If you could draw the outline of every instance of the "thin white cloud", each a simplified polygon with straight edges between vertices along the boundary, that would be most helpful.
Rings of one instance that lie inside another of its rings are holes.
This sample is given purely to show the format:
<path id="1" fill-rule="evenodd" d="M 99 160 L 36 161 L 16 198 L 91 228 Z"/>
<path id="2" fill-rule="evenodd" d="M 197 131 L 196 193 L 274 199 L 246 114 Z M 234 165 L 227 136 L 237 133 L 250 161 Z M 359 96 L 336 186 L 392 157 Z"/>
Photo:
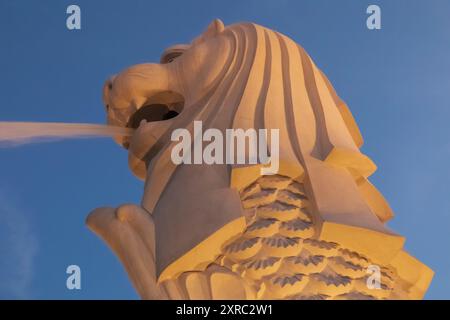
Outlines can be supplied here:
<path id="1" fill-rule="evenodd" d="M 38 244 L 37 237 L 27 216 L 23 210 L 17 206 L 18 201 L 12 198 L 11 195 L 0 186 L 0 299 L 23 299 L 30 298 L 31 283 L 34 275 L 34 262 L 38 249 Z"/>

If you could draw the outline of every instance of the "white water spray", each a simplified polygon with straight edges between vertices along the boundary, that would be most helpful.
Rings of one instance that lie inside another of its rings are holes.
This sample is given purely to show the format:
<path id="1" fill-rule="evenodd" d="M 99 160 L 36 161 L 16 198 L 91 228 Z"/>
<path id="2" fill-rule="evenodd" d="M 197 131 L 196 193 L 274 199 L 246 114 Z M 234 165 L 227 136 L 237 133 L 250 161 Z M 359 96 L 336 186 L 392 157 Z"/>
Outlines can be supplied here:
<path id="1" fill-rule="evenodd" d="M 31 122 L 0 122 L 0 147 L 8 147 L 31 143 L 35 143 L 73 138 L 111 137 L 118 136 L 132 136 L 134 129 L 122 127 L 96 124 L 74 123 Z"/>

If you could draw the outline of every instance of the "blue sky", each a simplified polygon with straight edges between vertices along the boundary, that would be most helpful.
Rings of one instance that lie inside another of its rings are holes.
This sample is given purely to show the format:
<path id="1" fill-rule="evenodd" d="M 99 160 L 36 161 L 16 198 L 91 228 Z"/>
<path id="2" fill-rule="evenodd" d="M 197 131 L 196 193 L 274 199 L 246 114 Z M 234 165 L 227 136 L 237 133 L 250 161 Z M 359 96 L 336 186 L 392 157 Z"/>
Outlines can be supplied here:
<path id="1" fill-rule="evenodd" d="M 450 259 L 447 253 L 450 243 L 450 199 L 448 186 L 450 155 L 450 104 L 450 2 L 446 0 L 409 0 L 381 1 L 348 0 L 194 1 L 66 1 L 62 0 L 44 1 L 0 0 L 0 121 L 52 121 L 104 123 L 105 117 L 101 99 L 102 84 L 109 76 L 132 64 L 158 61 L 162 50 L 171 44 L 187 42 L 200 33 L 213 18 L 220 18 L 227 24 L 243 21 L 252 21 L 288 35 L 304 47 L 330 79 L 339 94 L 351 108 L 365 139 L 363 151 L 375 161 L 379 168 L 371 179 L 387 198 L 396 214 L 390 226 L 407 238 L 406 249 L 436 271 L 436 275 L 426 297 L 430 299 L 450 299 Z M 84 139 L 30 145 L 0 150 L 0 298 L 75 299 L 138 299 L 119 262 L 106 245 L 85 227 L 84 219 L 91 210 L 100 206 L 115 206 L 128 202 L 139 203 L 143 185 L 127 169 L 127 153 L 109 139 Z M 69 31 L 66 27 L 66 7 L 71 4 L 79 4 L 82 14 L 82 31 Z M 382 11 L 382 30 L 370 31 L 366 28 L 366 9 L 369 4 L 379 4 Z M 82 289 L 69 291 L 66 287 L 66 266 L 78 264 L 82 272 Z"/>

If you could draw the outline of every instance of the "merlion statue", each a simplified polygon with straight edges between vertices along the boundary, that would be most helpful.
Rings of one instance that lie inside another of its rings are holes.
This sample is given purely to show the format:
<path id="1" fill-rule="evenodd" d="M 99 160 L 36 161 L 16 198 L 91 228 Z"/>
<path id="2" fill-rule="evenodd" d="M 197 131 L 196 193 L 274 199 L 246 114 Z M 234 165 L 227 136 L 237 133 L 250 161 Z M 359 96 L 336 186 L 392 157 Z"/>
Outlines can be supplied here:
<path id="1" fill-rule="evenodd" d="M 108 124 L 136 128 L 133 136 L 115 138 L 129 153 L 129 167 L 136 176 L 146 182 L 141 205 L 126 204 L 116 208 L 103 207 L 94 210 L 87 218 L 87 226 L 108 244 L 122 262 L 136 290 L 143 299 L 422 299 L 434 273 L 402 248 L 406 239 L 385 226 L 394 215 L 382 195 L 367 179 L 377 167 L 360 149 L 363 139 L 348 107 L 338 96 L 327 78 L 317 67 L 302 47 L 284 35 L 252 23 L 240 23 L 225 27 L 220 20 L 214 20 L 204 32 L 187 45 L 177 45 L 164 50 L 160 63 L 134 65 L 106 81 L 103 94 Z M 265 163 L 233 164 L 226 163 L 176 164 L 170 155 L 177 142 L 172 139 L 173 130 L 183 128 L 194 134 L 195 121 L 202 123 L 203 128 L 214 128 L 224 133 L 228 129 L 277 129 L 279 133 L 279 166 L 276 174 L 261 174 Z"/>

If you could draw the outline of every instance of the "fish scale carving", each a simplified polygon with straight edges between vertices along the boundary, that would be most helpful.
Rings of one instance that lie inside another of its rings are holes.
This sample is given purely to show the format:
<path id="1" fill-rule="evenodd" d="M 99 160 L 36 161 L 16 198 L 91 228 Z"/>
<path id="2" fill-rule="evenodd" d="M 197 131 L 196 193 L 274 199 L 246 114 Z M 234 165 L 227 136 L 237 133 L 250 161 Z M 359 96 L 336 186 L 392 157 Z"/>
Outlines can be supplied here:
<path id="1" fill-rule="evenodd" d="M 290 178 L 278 175 L 261 177 L 240 192 L 243 207 L 253 214 L 247 215 L 247 226 L 244 232 L 224 245 L 221 255 L 203 271 L 190 272 L 190 276 L 179 276 L 174 285 L 167 286 L 169 295 L 177 295 L 181 298 L 191 298 L 200 294 L 201 298 L 226 299 L 295 299 L 301 300 L 310 299 L 314 300 L 333 299 L 368 299 L 407 298 L 409 293 L 401 287 L 402 281 L 391 266 L 381 266 L 381 289 L 370 289 L 366 282 L 370 274 L 367 269 L 372 263 L 369 258 L 341 246 L 337 243 L 318 240 L 307 197 L 303 184 Z M 193 274 L 197 274 L 195 284 L 192 280 Z"/>

